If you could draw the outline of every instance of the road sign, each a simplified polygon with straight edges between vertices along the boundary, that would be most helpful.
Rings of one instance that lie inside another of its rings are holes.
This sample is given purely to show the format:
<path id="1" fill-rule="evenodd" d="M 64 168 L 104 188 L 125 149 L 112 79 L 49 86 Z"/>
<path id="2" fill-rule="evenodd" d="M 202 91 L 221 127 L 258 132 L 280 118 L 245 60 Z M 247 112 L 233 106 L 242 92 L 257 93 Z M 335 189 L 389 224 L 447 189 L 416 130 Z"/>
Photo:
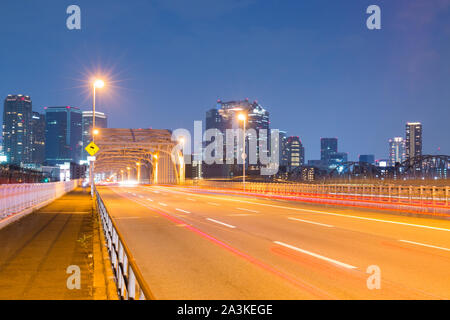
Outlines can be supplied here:
<path id="1" fill-rule="evenodd" d="M 93 142 L 92 142 L 84 149 L 92 156 L 93 156 L 99 151 L 99 147 Z"/>

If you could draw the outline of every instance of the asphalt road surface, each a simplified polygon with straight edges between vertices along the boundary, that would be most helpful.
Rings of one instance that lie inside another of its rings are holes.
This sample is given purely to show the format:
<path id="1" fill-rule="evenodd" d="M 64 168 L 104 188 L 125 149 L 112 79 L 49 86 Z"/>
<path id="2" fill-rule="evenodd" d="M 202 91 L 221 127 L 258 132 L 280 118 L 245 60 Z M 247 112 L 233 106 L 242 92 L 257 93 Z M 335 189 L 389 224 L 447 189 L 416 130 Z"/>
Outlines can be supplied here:
<path id="1" fill-rule="evenodd" d="M 139 186 L 135 187 L 99 187 L 99 191 L 156 299 L 450 299 L 450 221 L 397 215 L 355 208 L 333 207 L 305 204 L 300 202 L 221 194 L 178 187 Z"/>

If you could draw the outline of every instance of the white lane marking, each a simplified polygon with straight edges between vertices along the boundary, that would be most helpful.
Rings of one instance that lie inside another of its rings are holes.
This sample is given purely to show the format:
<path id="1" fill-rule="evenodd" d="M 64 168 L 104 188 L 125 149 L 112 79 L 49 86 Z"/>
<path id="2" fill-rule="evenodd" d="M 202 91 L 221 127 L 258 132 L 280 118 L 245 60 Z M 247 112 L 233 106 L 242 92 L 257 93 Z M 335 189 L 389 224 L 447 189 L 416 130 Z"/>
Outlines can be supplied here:
<path id="1" fill-rule="evenodd" d="M 245 203 L 256 205 L 265 206 L 284 209 L 297 211 L 317 213 L 322 214 L 350 218 L 363 220 L 379 222 L 395 224 L 408 226 L 429 229 L 450 232 L 450 229 L 435 227 L 423 225 L 394 221 L 364 217 L 329 212 L 314 210 L 289 207 L 275 205 L 253 202 L 241 200 L 224 198 L 223 200 Z M 210 198 L 215 198 L 211 197 L 202 195 L 196 195 L 198 196 L 202 196 Z"/>
<path id="2" fill-rule="evenodd" d="M 176 208 L 175 210 L 185 213 L 189 213 L 191 212 L 182 209 Z"/>
<path id="3" fill-rule="evenodd" d="M 410 243 L 408 244 L 413 244 L 417 245 L 422 246 L 433 248 L 447 251 L 450 251 L 450 249 L 442 247 L 426 244 L 416 242 L 405 240 L 398 240 L 401 242 Z"/>
<path id="4" fill-rule="evenodd" d="M 305 254 L 321 259 L 346 268 L 351 269 L 356 269 L 357 267 L 329 258 L 309 251 L 301 249 L 291 245 L 278 241 L 274 241 L 274 243 Z"/>
<path id="5" fill-rule="evenodd" d="M 190 198 L 186 198 L 186 200 L 193 201 L 197 201 L 194 199 Z"/>
<path id="6" fill-rule="evenodd" d="M 151 198 L 147 198 L 147 200 L 153 202 L 153 200 Z"/>
<path id="7" fill-rule="evenodd" d="M 134 193 L 131 194 L 134 196 L 136 196 L 136 194 Z"/>
<path id="8" fill-rule="evenodd" d="M 208 202 L 206 203 L 214 206 L 221 206 L 219 204 L 211 202 Z"/>
<path id="9" fill-rule="evenodd" d="M 424 225 L 414 224 L 402 222 L 379 219 L 350 215 L 314 210 L 289 207 L 274 205 L 255 202 L 241 200 L 235 199 L 230 199 L 225 197 L 221 199 L 224 200 L 245 203 L 255 205 L 265 206 L 290 210 L 316 213 L 356 219 L 394 224 L 415 227 L 435 230 L 442 231 L 450 232 L 450 229 L 435 227 Z M 196 194 L 195 196 L 215 199 L 218 197 Z M 273 201 L 273 199 L 261 199 L 264 200 Z M 186 191 L 177 191 L 182 193 L 186 193 Z M 178 192 L 171 190 L 167 192 Z"/>
<path id="10" fill-rule="evenodd" d="M 235 208 L 239 210 L 246 211 L 255 213 L 259 213 L 259 211 L 249 209 L 243 208 Z"/>
<path id="11" fill-rule="evenodd" d="M 312 224 L 313 224 L 317 225 L 331 228 L 334 227 L 334 226 L 326 224 L 315 222 L 307 220 L 300 219 L 291 217 L 288 217 L 289 220 L 293 220 L 307 223 Z"/>
<path id="12" fill-rule="evenodd" d="M 161 193 L 160 192 L 155 190 L 151 191 L 157 194 Z"/>
<path id="13" fill-rule="evenodd" d="M 138 196 L 141 198 L 143 198 L 143 196 L 141 195 Z"/>
<path id="14" fill-rule="evenodd" d="M 236 228 L 235 226 L 225 223 L 224 223 L 220 221 L 209 218 L 207 218 L 205 219 L 215 223 L 223 225 L 230 228 Z"/>
<path id="15" fill-rule="evenodd" d="M 167 204 L 160 202 L 158 203 L 162 206 L 169 206 Z"/>

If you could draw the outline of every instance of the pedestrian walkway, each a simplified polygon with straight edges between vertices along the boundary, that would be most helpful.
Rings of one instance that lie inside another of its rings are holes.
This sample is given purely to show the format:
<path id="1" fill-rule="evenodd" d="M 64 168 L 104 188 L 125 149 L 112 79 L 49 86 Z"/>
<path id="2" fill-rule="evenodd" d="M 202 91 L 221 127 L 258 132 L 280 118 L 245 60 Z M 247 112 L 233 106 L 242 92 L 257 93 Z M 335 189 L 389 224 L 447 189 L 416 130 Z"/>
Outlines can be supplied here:
<path id="1" fill-rule="evenodd" d="M 98 221 L 94 211 L 93 203 L 88 191 L 78 188 L 46 206 L 11 224 L 0 230 L 0 299 L 43 299 L 47 300 L 100 299 L 112 298 L 109 293 L 114 291 L 111 287 L 111 280 L 107 275 L 109 266 L 102 253 Z M 76 288 L 78 269 L 79 270 L 80 288 Z"/>

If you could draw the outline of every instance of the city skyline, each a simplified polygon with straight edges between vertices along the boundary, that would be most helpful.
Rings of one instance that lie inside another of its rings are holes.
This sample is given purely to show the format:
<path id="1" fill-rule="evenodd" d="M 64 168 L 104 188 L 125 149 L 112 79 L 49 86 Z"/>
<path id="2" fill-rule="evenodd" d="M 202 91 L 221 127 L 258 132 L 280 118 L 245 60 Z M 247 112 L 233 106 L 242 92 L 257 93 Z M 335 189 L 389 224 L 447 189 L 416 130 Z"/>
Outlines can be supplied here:
<path id="1" fill-rule="evenodd" d="M 272 112 L 271 126 L 301 138 L 306 150 L 306 159 L 319 159 L 320 149 L 317 141 L 322 137 L 339 137 L 341 148 L 354 160 L 361 154 L 375 154 L 376 158 L 388 158 L 386 143 L 390 137 L 402 136 L 405 122 L 420 121 L 425 128 L 423 138 L 424 154 L 450 153 L 448 124 L 450 94 L 444 89 L 449 77 L 448 46 L 448 31 L 442 27 L 448 14 L 447 2 L 440 2 L 440 7 L 416 2 L 408 7 L 405 1 L 383 4 L 383 29 L 370 32 L 365 26 L 365 6 L 356 2 L 343 3 L 327 3 L 327 11 L 334 14 L 324 14 L 320 4 L 291 2 L 281 5 L 269 0 L 265 6 L 257 6 L 252 0 L 245 4 L 197 1 L 193 8 L 178 3 L 157 1 L 153 4 L 112 5 L 107 15 L 99 15 L 103 4 L 80 1 L 79 5 L 85 17 L 81 31 L 68 31 L 64 24 L 65 3 L 46 7 L 39 4 L 8 3 L 0 5 L 1 9 L 10 13 L 5 19 L 5 27 L 0 32 L 6 43 L 18 38 L 26 39 L 17 44 L 17 56 L 0 50 L 0 60 L 7 62 L 1 66 L 0 95 L 19 93 L 33 97 L 34 111 L 42 112 L 45 105 L 74 105 L 88 111 L 91 99 L 85 84 L 96 70 L 108 74 L 114 84 L 97 96 L 99 110 L 110 115 L 110 127 L 192 129 L 194 120 L 202 120 L 204 111 L 211 108 L 217 99 L 230 100 L 247 98 L 259 101 Z M 152 14 L 145 35 L 135 31 L 145 27 L 139 22 L 146 11 Z M 58 40 L 61 55 L 53 59 L 48 44 Z M 31 15 L 26 27 L 14 19 L 19 13 Z M 241 54 L 221 50 L 226 46 L 238 48 Z M 111 24 L 111 18 L 121 18 L 120 27 Z M 216 18 L 227 23 L 216 24 Z M 428 19 L 417 19 L 425 14 Z"/>
<path id="2" fill-rule="evenodd" d="M 168 319 L 287 318 L 300 314 L 309 301 L 393 301 L 450 300 L 450 125 L 450 0 L 341 1 L 329 0 L 78 0 L 0 1 L 0 92 L 2 131 L 0 143 L 0 300 L 45 301 L 112 301 L 110 308 L 124 304 L 120 301 L 150 301 L 145 310 Z"/>
<path id="3" fill-rule="evenodd" d="M 376 154 L 372 153 L 375 157 L 376 160 L 383 160 L 392 158 L 391 157 L 390 145 L 383 154 Z M 356 150 L 352 157 L 347 157 L 347 161 L 358 161 L 362 153 Z M 307 153 L 303 150 L 304 154 L 303 155 L 305 162 L 309 160 L 317 160 L 322 158 L 321 151 L 318 157 L 307 157 Z M 343 142 L 339 137 L 320 137 L 318 145 L 320 144 L 323 139 L 328 140 L 326 139 L 336 140 Z M 76 107 L 84 113 L 93 113 L 90 109 L 92 107 L 86 106 L 88 107 Z M 215 110 L 220 104 L 224 103 L 221 99 L 217 99 L 215 107 L 207 110 L 208 111 Z M 407 126 L 410 124 L 418 124 L 422 127 L 423 124 L 419 121 L 413 122 L 408 121 L 403 124 Z M 35 111 L 33 107 L 33 113 L 38 112 L 45 115 L 45 111 L 48 106 L 45 106 L 41 109 L 44 111 Z M 438 149 L 429 154 L 441 154 L 440 151 L 445 148 L 438 147 Z M 97 111 L 98 113 L 97 117 L 103 118 L 105 115 L 105 113 L 101 111 Z M 423 137 L 421 135 L 421 153 L 428 154 L 423 151 L 424 145 L 422 142 Z M 13 96 L 23 96 L 28 97 L 31 99 L 30 95 L 17 94 L 13 94 Z M 406 142 L 408 133 L 405 133 L 401 138 Z M 271 129 L 277 129 L 281 132 L 290 133 L 280 128 L 275 128 L 271 127 Z M 239 101 L 242 102 L 246 101 L 250 103 L 249 97 L 244 99 Z M 225 103 L 239 102 L 238 98 Z M 345 151 L 341 151 L 338 153 L 345 153 L 348 155 L 352 152 Z M 258 100 L 255 100 L 251 103 L 255 104 L 259 104 Z M 170 130 L 174 130 L 179 128 L 167 128 Z M 390 143 L 391 139 L 390 137 L 387 141 Z M 300 140 L 304 139 L 300 136 Z M 11 94 L 7 95 L 11 97 Z M 305 150 L 305 147 L 302 149 Z M 295 136 L 295 132 L 293 135 Z M 85 156 L 83 152 L 83 156 Z"/>

